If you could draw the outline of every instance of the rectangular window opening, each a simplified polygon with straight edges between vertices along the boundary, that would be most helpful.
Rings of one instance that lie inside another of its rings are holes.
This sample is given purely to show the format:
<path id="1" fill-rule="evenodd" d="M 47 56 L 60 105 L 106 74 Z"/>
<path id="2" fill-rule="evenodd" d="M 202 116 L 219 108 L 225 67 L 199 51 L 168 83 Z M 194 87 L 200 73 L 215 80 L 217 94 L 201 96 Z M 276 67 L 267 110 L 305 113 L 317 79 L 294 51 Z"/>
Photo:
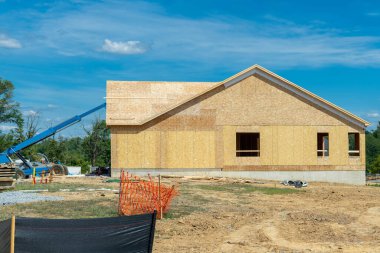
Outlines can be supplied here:
<path id="1" fill-rule="evenodd" d="M 317 156 L 320 157 L 328 157 L 329 155 L 329 134 L 327 133 L 317 133 Z"/>
<path id="2" fill-rule="evenodd" d="M 348 133 L 348 152 L 349 156 L 355 157 L 356 156 L 360 156 L 360 137 L 359 133 Z"/>
<path id="3" fill-rule="evenodd" d="M 239 157 L 259 157 L 260 155 L 260 133 L 236 133 L 236 156 Z"/>

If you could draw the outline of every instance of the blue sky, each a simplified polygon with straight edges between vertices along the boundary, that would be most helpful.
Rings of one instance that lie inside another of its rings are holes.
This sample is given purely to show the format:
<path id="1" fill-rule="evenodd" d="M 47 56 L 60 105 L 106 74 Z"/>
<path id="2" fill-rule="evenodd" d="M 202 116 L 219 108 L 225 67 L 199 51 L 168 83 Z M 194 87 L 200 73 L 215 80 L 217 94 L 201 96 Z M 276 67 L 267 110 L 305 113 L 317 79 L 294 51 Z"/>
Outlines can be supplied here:
<path id="1" fill-rule="evenodd" d="M 0 0 L 0 77 L 10 80 L 15 84 L 15 99 L 20 102 L 24 115 L 39 113 L 41 129 L 47 127 L 104 102 L 106 80 L 156 80 L 179 81 L 220 81 L 252 65 L 257 63 L 328 100 L 375 124 L 380 120 L 380 1 L 289 1 L 250 1 L 246 0 L 226 1 L 115 1 L 40 1 Z M 82 134 L 80 124 L 61 133 L 67 136 Z M 87 125 L 96 116 L 104 117 L 104 110 L 89 118 L 82 124 Z"/>

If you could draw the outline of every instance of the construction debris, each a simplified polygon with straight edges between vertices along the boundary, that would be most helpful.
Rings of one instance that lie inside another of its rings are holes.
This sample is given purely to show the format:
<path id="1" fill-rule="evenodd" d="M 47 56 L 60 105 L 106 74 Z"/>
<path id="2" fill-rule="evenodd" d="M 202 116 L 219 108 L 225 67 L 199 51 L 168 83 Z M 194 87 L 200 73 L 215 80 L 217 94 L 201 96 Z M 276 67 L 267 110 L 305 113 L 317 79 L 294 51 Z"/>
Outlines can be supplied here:
<path id="1" fill-rule="evenodd" d="M 285 180 L 280 183 L 286 186 L 295 186 L 293 187 L 298 188 L 307 187 L 308 185 L 308 183 L 304 181 L 296 180 L 295 181 L 291 180 Z"/>

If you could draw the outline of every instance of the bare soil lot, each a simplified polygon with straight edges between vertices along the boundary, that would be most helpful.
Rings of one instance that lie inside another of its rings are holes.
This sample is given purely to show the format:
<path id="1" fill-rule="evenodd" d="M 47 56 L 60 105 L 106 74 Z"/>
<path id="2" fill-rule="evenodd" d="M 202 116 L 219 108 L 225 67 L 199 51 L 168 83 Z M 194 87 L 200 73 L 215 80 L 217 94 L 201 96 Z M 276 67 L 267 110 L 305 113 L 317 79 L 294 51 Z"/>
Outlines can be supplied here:
<path id="1" fill-rule="evenodd" d="M 179 179 L 164 179 L 164 183 L 177 184 L 181 194 L 176 197 L 165 219 L 157 221 L 154 252 L 380 252 L 380 187 L 366 186 L 354 186 L 311 183 L 308 188 L 296 189 L 271 182 L 260 184 L 252 182 L 246 183 L 242 180 L 196 180 L 183 178 Z M 5 219 L 13 213 L 19 216 L 58 218 L 108 217 L 117 215 L 117 194 L 111 190 L 118 189 L 118 183 L 107 183 L 101 178 L 63 178 L 55 180 L 51 186 L 38 185 L 33 188 L 48 188 L 50 192 L 43 192 L 42 194 L 65 197 L 65 201 L 42 202 L 0 207 L 0 219 Z M 28 183 L 18 186 L 18 189 L 30 189 L 34 187 Z"/>

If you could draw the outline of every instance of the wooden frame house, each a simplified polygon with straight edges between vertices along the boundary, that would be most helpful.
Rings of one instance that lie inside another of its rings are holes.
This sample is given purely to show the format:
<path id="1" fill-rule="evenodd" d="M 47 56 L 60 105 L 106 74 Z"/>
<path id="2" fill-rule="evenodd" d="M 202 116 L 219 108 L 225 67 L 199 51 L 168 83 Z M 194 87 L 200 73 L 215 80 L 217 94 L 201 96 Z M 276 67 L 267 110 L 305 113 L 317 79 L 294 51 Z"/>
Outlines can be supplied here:
<path id="1" fill-rule="evenodd" d="M 111 176 L 118 176 L 121 169 L 133 170 L 134 174 L 169 174 L 240 177 L 277 180 L 293 179 L 360 184 L 365 184 L 365 129 L 369 123 L 354 115 L 258 65 L 255 65 L 221 82 L 161 82 L 107 81 L 107 111 L 106 122 L 111 131 Z"/>

